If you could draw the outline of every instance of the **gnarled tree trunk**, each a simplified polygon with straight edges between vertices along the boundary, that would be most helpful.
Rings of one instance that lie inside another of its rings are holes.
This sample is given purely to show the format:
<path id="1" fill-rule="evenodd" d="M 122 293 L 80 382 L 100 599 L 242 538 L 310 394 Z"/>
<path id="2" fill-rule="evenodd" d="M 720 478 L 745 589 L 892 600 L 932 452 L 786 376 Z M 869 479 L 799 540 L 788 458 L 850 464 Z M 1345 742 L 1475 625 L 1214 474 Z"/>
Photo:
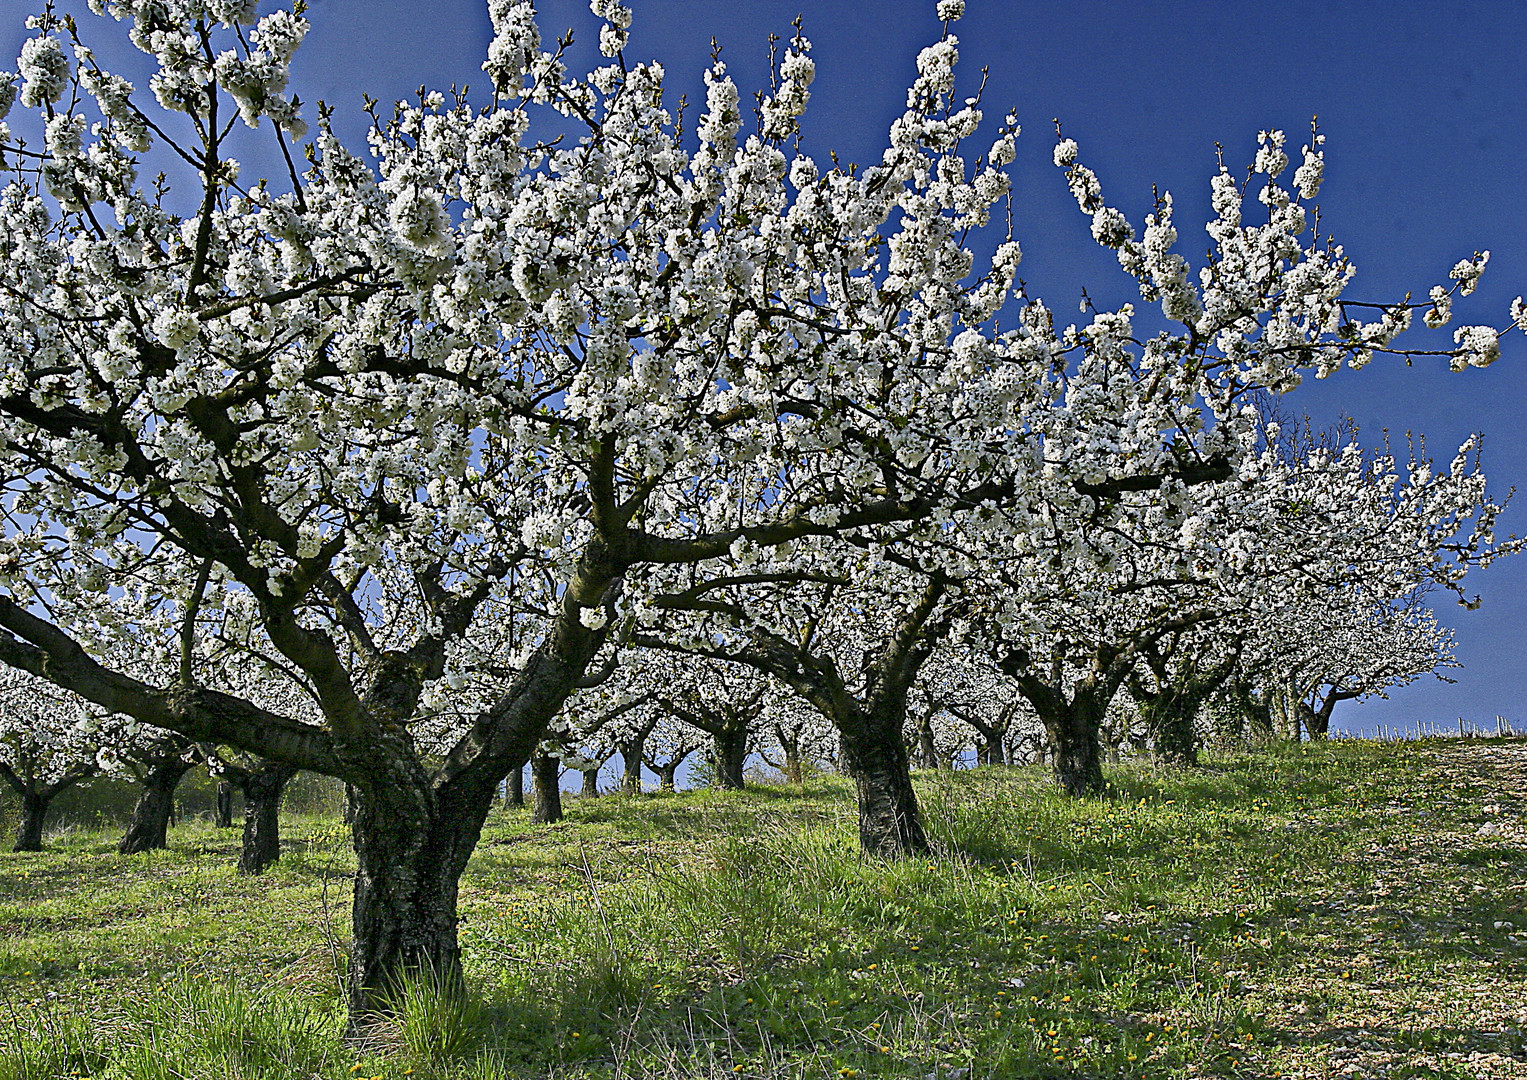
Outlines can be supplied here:
<path id="1" fill-rule="evenodd" d="M 4 762 L 0 762 L 0 776 L 16 794 L 20 803 L 20 812 L 13 852 L 41 851 L 43 830 L 47 810 L 57 795 L 95 774 L 98 768 L 92 761 L 72 768 L 51 783 L 42 782 L 28 770 L 19 773 Z"/>
<path id="2" fill-rule="evenodd" d="M 1164 763 L 1175 767 L 1194 768 L 1198 767 L 1198 742 L 1195 724 L 1197 701 L 1168 693 L 1159 696 L 1149 707 L 1141 707 L 1151 730 L 1155 754 Z"/>
<path id="3" fill-rule="evenodd" d="M 1078 797 L 1102 794 L 1106 787 L 1102 769 L 1102 752 L 1099 734 L 1106 705 L 1099 702 L 1097 695 L 1079 687 L 1071 700 L 1067 701 L 1062 693 L 1056 692 L 1038 700 L 1030 698 L 1048 734 L 1053 772 L 1056 783 L 1069 795 Z"/>
<path id="4" fill-rule="evenodd" d="M 494 794 L 494 783 L 461 785 L 435 792 L 421 774 L 413 785 L 390 784 L 384 796 L 364 791 L 358 792 L 354 838 L 357 861 L 353 909 L 354 942 L 350 962 L 350 1002 L 353 1034 L 361 1034 L 370 1017 L 392 1010 L 405 980 L 418 980 L 447 995 L 459 994 L 463 988 L 457 912 L 459 878 L 478 840 Z"/>
<path id="5" fill-rule="evenodd" d="M 280 858 L 279 810 L 285 787 L 297 771 L 294 767 L 276 762 L 264 762 L 259 767 L 247 771 L 240 781 L 244 802 L 244 821 L 240 859 L 237 870 L 240 874 L 256 875 Z"/>
<path id="6" fill-rule="evenodd" d="M 619 742 L 618 749 L 622 756 L 623 766 L 621 785 L 620 789 L 622 794 L 631 795 L 643 794 L 642 767 L 647 735 L 647 731 L 638 730 Z"/>
<path id="7" fill-rule="evenodd" d="M 859 831 L 862 850 L 869 854 L 891 857 L 925 854 L 929 848 L 911 781 L 909 756 L 902 732 L 904 709 L 896 710 L 894 701 L 873 702 L 879 708 L 857 709 L 838 719 L 844 771 L 855 781 L 859 816 Z"/>
<path id="8" fill-rule="evenodd" d="M 131 820 L 118 849 L 120 854 L 134 854 L 167 847 L 167 832 L 174 809 L 174 794 L 184 776 L 194 765 L 183 752 L 175 755 L 165 755 L 149 759 L 140 781 L 142 790 L 134 808 Z"/>

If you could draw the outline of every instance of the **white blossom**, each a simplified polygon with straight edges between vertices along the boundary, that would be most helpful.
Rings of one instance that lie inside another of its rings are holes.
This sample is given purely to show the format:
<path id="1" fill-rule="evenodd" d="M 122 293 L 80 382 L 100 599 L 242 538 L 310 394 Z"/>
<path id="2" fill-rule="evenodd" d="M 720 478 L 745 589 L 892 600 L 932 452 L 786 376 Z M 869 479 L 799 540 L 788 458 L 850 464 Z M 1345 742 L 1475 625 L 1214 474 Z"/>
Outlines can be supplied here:
<path id="1" fill-rule="evenodd" d="M 23 107 L 34 108 L 55 103 L 61 98 L 69 78 L 69 64 L 59 40 L 49 34 L 25 40 L 20 54 L 18 70 L 23 82 L 19 98 Z"/>

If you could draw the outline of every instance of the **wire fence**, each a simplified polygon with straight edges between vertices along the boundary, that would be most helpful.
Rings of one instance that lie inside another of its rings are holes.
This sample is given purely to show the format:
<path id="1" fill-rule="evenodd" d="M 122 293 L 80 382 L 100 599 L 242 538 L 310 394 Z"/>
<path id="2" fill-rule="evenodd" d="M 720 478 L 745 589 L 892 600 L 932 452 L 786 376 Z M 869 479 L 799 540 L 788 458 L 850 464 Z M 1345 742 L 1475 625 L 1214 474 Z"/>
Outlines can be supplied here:
<path id="1" fill-rule="evenodd" d="M 1371 732 L 1332 732 L 1332 738 L 1372 740 L 1377 741 L 1398 741 L 1434 738 L 1509 738 L 1518 736 L 1511 721 L 1504 716 L 1496 715 L 1492 723 L 1482 724 L 1459 717 L 1455 723 L 1423 720 L 1403 727 L 1380 724 Z M 1527 729 L 1520 735 L 1527 736 Z"/>

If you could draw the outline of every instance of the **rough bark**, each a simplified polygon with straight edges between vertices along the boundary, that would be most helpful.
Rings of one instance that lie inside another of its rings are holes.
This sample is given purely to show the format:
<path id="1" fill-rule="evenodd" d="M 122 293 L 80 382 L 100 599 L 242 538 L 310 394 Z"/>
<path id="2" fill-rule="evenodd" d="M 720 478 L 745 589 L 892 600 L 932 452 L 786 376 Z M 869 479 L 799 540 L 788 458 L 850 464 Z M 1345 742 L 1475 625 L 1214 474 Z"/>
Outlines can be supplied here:
<path id="1" fill-rule="evenodd" d="M 911 781 L 910 762 L 902 730 L 904 710 L 896 710 L 894 701 L 881 701 L 878 708 L 859 710 L 838 718 L 844 770 L 855 781 L 859 815 L 859 832 L 862 851 L 873 855 L 892 858 L 928 853 L 929 845 L 921 823 L 920 813 Z"/>
<path id="2" fill-rule="evenodd" d="M 1054 755 L 1053 766 L 1056 781 L 1067 794 L 1078 797 L 1101 794 L 1106 789 L 1101 766 L 1101 753 L 1095 725 L 1090 725 L 1084 718 L 1074 715 L 1057 723 L 1051 730 Z"/>
<path id="3" fill-rule="evenodd" d="M 620 793 L 628 795 L 639 795 L 643 793 L 642 767 L 646 740 L 649 730 L 638 730 L 629 737 L 620 741 L 618 747 L 623 763 Z"/>
<path id="4" fill-rule="evenodd" d="M 1328 737 L 1330 721 L 1339 696 L 1333 692 L 1321 705 L 1318 711 L 1300 701 L 1300 712 L 1311 741 L 1323 740 Z"/>
<path id="5" fill-rule="evenodd" d="M 384 792 L 358 792 L 354 836 L 357 859 L 353 913 L 354 940 L 350 965 L 351 1034 L 364 1034 L 368 1022 L 391 1009 L 405 983 L 414 979 L 447 996 L 459 995 L 463 987 L 457 918 L 458 880 L 477 841 L 494 796 L 495 782 L 469 783 L 436 792 L 421 773 L 404 784 L 401 777 Z"/>
<path id="6" fill-rule="evenodd" d="M 582 770 L 582 782 L 580 792 L 580 798 L 597 798 L 600 794 L 598 783 L 599 768 Z"/>
<path id="7" fill-rule="evenodd" d="M 266 762 L 248 771 L 240 781 L 244 802 L 244 821 L 240 860 L 237 867 L 239 874 L 256 875 L 280 858 L 279 812 L 286 785 L 297 772 L 296 767 L 274 762 Z"/>
<path id="8" fill-rule="evenodd" d="M 673 761 L 657 766 L 654 771 L 658 774 L 660 791 L 671 793 L 675 791 L 675 777 L 680 761 Z"/>
<path id="9" fill-rule="evenodd" d="M 1106 705 L 1086 688 L 1079 688 L 1069 701 L 1058 691 L 1038 700 L 1031 698 L 1049 737 L 1049 748 L 1055 782 L 1069 795 L 1076 797 L 1099 795 L 1106 789 L 1102 768 L 1102 750 L 1099 734 Z"/>
<path id="10" fill-rule="evenodd" d="M 509 771 L 507 776 L 506 799 L 509 805 L 517 807 L 525 806 L 524 787 L 524 766 Z"/>
<path id="11" fill-rule="evenodd" d="M 1148 707 L 1141 707 L 1151 731 L 1155 755 L 1166 765 L 1184 768 L 1195 768 L 1199 765 L 1197 736 L 1195 722 L 1197 701 L 1170 694 L 1162 694 Z"/>
<path id="12" fill-rule="evenodd" d="M 166 756 L 153 758 L 148 764 L 140 781 L 142 789 L 128 827 L 118 848 L 120 854 L 134 854 L 167 847 L 167 832 L 174 809 L 174 794 L 180 782 L 194 764 L 182 755 Z"/>
<path id="13" fill-rule="evenodd" d="M 941 764 L 930 719 L 925 716 L 920 722 L 918 728 L 918 753 L 919 765 L 926 769 L 937 769 Z"/>
<path id="14" fill-rule="evenodd" d="M 1154 756 L 1165 765 L 1183 768 L 1195 768 L 1199 765 L 1197 732 L 1195 726 L 1196 716 L 1203 697 L 1192 687 L 1171 687 L 1149 694 L 1136 685 L 1134 692 L 1136 703 L 1146 728 Z"/>
<path id="15" fill-rule="evenodd" d="M 562 820 L 563 814 L 560 791 L 559 760 L 551 755 L 538 753 L 531 760 L 533 799 L 531 821 L 538 824 L 550 824 Z"/>
<path id="16" fill-rule="evenodd" d="M 742 790 L 745 785 L 744 770 L 747 754 L 747 730 L 745 726 L 720 728 L 712 734 L 712 754 L 714 766 L 714 785 L 725 790 Z"/>
<path id="17" fill-rule="evenodd" d="M 20 803 L 20 814 L 15 843 L 12 850 L 16 852 L 34 852 L 41 851 L 44 820 L 51 798 L 35 791 L 21 794 Z"/>

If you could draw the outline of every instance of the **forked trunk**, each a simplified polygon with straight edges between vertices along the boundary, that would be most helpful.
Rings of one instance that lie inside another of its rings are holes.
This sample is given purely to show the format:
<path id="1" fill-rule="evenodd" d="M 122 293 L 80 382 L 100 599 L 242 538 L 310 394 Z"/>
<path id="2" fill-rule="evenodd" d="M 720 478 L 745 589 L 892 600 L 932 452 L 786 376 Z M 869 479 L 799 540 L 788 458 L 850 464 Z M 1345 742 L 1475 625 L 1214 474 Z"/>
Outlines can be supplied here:
<path id="1" fill-rule="evenodd" d="M 548 754 L 536 754 L 531 761 L 533 797 L 532 823 L 549 824 L 562 820 L 563 814 L 560 792 L 560 764 L 558 759 Z"/>
<path id="2" fill-rule="evenodd" d="M 928 853 L 929 845 L 920 821 L 920 813 L 911 781 L 909 756 L 902 734 L 902 711 L 882 702 L 881 707 L 862 710 L 838 723 L 844 770 L 856 783 L 861 847 L 866 853 L 891 858 Z"/>
<path id="3" fill-rule="evenodd" d="M 712 736 L 712 754 L 714 761 L 714 781 L 716 787 L 727 790 L 741 790 L 745 787 L 744 770 L 747 753 L 747 729 L 743 728 L 720 728 Z"/>
<path id="4" fill-rule="evenodd" d="M 1324 704 L 1320 710 L 1316 711 L 1301 703 L 1301 711 L 1308 734 L 1311 741 L 1324 740 L 1328 737 L 1330 720 L 1336 700 L 1332 699 Z"/>
<path id="5" fill-rule="evenodd" d="M 44 818 L 51 799 L 47 796 L 33 792 L 28 792 L 21 795 L 21 810 L 15 843 L 12 850 L 16 852 L 36 852 L 42 850 L 42 841 Z"/>
<path id="6" fill-rule="evenodd" d="M 248 773 L 241 786 L 244 798 L 244 822 L 240 860 L 238 866 L 239 874 L 256 875 L 280 858 L 279 810 L 285 787 L 297 770 L 291 766 L 273 762 L 267 762 Z"/>
<path id="7" fill-rule="evenodd" d="M 659 779 L 659 791 L 671 793 L 675 791 L 675 775 L 681 761 L 675 760 L 658 766 L 654 769 Z"/>
<path id="8" fill-rule="evenodd" d="M 167 846 L 167 833 L 174 807 L 174 795 L 180 781 L 193 765 L 180 757 L 155 759 L 142 778 L 142 791 L 135 805 L 132 818 L 118 849 L 120 854 L 135 854 L 150 850 L 162 849 Z"/>

